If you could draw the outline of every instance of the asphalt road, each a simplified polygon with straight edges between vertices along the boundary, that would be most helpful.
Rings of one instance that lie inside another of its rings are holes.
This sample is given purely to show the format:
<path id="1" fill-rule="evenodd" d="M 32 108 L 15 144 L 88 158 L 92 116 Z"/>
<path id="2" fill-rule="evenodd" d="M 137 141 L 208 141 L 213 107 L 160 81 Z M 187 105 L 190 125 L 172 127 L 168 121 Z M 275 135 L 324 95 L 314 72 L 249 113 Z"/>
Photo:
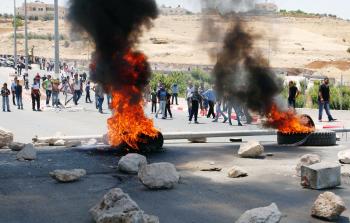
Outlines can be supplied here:
<path id="1" fill-rule="evenodd" d="M 268 205 L 273 201 L 277 204 L 284 216 L 281 222 L 292 223 L 324 222 L 310 217 L 310 209 L 314 200 L 322 191 L 303 189 L 300 185 L 300 179 L 294 176 L 298 157 L 308 153 L 318 153 L 324 161 L 337 162 L 337 152 L 350 147 L 346 135 L 341 135 L 342 139 L 336 147 L 290 147 L 276 146 L 275 137 L 243 137 L 244 141 L 255 139 L 264 144 L 266 153 L 274 153 L 273 157 L 264 157 L 260 159 L 243 159 L 236 156 L 239 144 L 230 143 L 228 138 L 211 139 L 207 144 L 190 144 L 185 141 L 170 141 L 165 144 L 165 152 L 148 155 L 148 162 L 170 162 L 175 164 L 181 176 L 180 184 L 172 190 L 150 191 L 143 186 L 136 177 L 119 173 L 116 168 L 119 157 L 116 151 L 81 150 L 77 149 L 40 149 L 37 160 L 30 162 L 22 162 L 16 161 L 14 152 L 0 150 L 0 223 L 39 223 L 44 222 L 93 223 L 88 211 L 111 188 L 120 187 L 132 197 L 146 213 L 159 216 L 162 223 L 223 223 L 234 222 L 245 210 Z M 59 131 L 68 135 L 89 134 L 100 134 L 106 132 L 106 120 L 110 114 L 99 115 L 92 105 L 83 103 L 77 107 L 60 111 L 47 110 L 41 113 L 31 112 L 28 100 L 24 111 L 15 111 L 11 113 L 0 113 L 0 125 L 14 132 L 17 141 L 29 142 L 34 135 L 49 136 Z M 231 126 L 221 123 L 212 123 L 210 119 L 201 117 L 199 125 L 187 123 L 186 112 L 174 106 L 174 120 L 154 120 L 157 127 L 163 131 L 207 131 L 241 129 L 259 129 L 261 125 Z M 58 184 L 47 175 L 53 169 L 69 169 L 71 168 L 83 168 L 87 170 L 87 176 L 80 181 L 69 184 Z M 349 208 L 350 202 L 350 178 L 344 176 L 342 186 L 331 190 L 342 197 Z M 248 177 L 236 179 L 227 178 L 227 171 L 233 164 L 248 170 Z M 341 120 L 331 125 L 348 126 L 349 113 L 346 111 L 334 112 Z M 222 172 L 203 172 L 199 170 L 209 167 L 222 167 Z M 346 210 L 339 222 L 349 222 L 350 211 Z M 342 172 L 350 172 L 350 165 L 343 165 Z M 316 110 L 303 110 L 315 117 Z M 0 78 L 6 79 L 4 71 L 0 69 Z M 330 123 L 316 123 L 320 128 Z"/>

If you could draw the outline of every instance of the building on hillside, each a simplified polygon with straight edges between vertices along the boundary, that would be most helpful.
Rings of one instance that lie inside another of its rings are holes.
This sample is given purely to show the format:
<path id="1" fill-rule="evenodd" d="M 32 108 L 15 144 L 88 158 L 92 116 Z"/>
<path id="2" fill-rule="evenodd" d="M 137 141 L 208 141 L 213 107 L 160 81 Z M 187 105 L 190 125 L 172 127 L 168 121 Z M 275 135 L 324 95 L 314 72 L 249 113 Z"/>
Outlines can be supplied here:
<path id="1" fill-rule="evenodd" d="M 187 10 L 183 8 L 179 5 L 178 6 L 174 8 L 170 6 L 168 7 L 164 5 L 162 5 L 159 9 L 160 14 L 163 15 L 185 15 L 190 14 L 192 13 Z"/>
<path id="2" fill-rule="evenodd" d="M 255 9 L 260 12 L 271 13 L 277 12 L 278 11 L 278 7 L 277 5 L 273 3 L 266 2 L 264 3 L 258 3 L 255 5 Z"/>
<path id="3" fill-rule="evenodd" d="M 27 3 L 27 14 L 29 18 L 38 19 L 46 18 L 47 19 L 53 19 L 54 17 L 54 4 L 47 4 L 43 2 L 36 0 L 37 1 Z M 66 8 L 59 6 L 58 13 L 58 15 L 60 19 L 64 19 L 66 15 Z M 26 15 L 25 14 L 25 6 L 23 2 L 22 6 L 17 8 L 17 15 L 22 16 Z"/>

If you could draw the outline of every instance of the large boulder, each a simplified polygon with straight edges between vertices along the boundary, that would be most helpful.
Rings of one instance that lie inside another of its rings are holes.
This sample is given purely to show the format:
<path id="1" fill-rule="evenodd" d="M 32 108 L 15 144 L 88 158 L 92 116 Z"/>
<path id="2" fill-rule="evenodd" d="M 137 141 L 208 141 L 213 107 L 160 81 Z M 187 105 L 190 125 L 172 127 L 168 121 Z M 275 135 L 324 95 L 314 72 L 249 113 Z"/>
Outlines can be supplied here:
<path id="1" fill-rule="evenodd" d="M 282 215 L 277 206 L 274 202 L 272 204 L 266 207 L 262 207 L 249 210 L 244 213 L 236 222 L 237 223 L 277 223 L 281 221 Z"/>
<path id="2" fill-rule="evenodd" d="M 312 207 L 311 214 L 312 216 L 329 220 L 337 220 L 337 219 L 342 213 L 345 209 L 346 209 L 345 204 L 342 199 L 338 196 L 331 192 L 327 192 L 320 194 L 314 203 Z"/>
<path id="3" fill-rule="evenodd" d="M 3 129 L 0 128 L 0 148 L 7 146 L 9 146 L 13 141 L 14 136 L 13 133 L 7 130 Z"/>
<path id="4" fill-rule="evenodd" d="M 231 168 L 228 172 L 228 177 L 232 178 L 236 178 L 248 176 L 247 170 L 246 172 L 244 169 L 243 169 L 237 166 L 235 166 Z"/>
<path id="5" fill-rule="evenodd" d="M 49 173 L 49 174 L 51 177 L 59 182 L 65 183 L 69 182 L 73 182 L 78 180 L 82 177 L 86 175 L 86 170 L 82 169 L 74 169 L 70 170 L 55 170 Z"/>
<path id="6" fill-rule="evenodd" d="M 90 209 L 90 213 L 91 213 L 96 223 L 159 223 L 159 219 L 155 216 L 151 216 L 144 213 L 132 199 L 119 188 L 115 188 L 110 190 L 107 194 L 105 194 L 100 202 Z"/>
<path id="7" fill-rule="evenodd" d="M 264 151 L 264 148 L 259 142 L 255 141 L 251 141 L 241 145 L 239 150 L 238 151 L 238 155 L 243 158 L 256 158 L 262 155 Z"/>
<path id="8" fill-rule="evenodd" d="M 146 157 L 138 154 L 132 153 L 131 154 L 127 154 L 127 155 L 122 157 L 118 163 L 118 167 L 119 171 L 120 171 L 131 174 L 137 174 L 139 170 L 140 167 L 144 165 L 147 165 L 147 161 Z"/>
<path id="9" fill-rule="evenodd" d="M 9 148 L 13 151 L 21 151 L 25 146 L 25 144 L 24 143 L 12 142 L 11 144 L 10 142 Z"/>
<path id="10" fill-rule="evenodd" d="M 34 144 L 27 144 L 22 150 L 18 152 L 16 158 L 21 161 L 26 160 L 35 160 L 37 156 L 37 154 L 36 150 L 33 145 Z"/>
<path id="11" fill-rule="evenodd" d="M 299 161 L 296 167 L 297 176 L 301 176 L 301 166 L 309 166 L 316 163 L 320 163 L 321 161 L 321 159 L 319 155 L 315 154 L 306 154 L 302 156 L 301 156 Z"/>
<path id="12" fill-rule="evenodd" d="M 338 154 L 338 158 L 340 162 L 341 163 L 346 164 L 350 164 L 350 150 L 343 150 L 345 151 L 340 151 Z"/>
<path id="13" fill-rule="evenodd" d="M 174 165 L 170 163 L 155 163 L 153 164 L 145 165 L 141 167 L 138 173 L 138 176 L 140 180 L 144 185 L 150 189 L 170 189 L 174 187 L 179 181 L 180 176 L 176 169 Z"/>

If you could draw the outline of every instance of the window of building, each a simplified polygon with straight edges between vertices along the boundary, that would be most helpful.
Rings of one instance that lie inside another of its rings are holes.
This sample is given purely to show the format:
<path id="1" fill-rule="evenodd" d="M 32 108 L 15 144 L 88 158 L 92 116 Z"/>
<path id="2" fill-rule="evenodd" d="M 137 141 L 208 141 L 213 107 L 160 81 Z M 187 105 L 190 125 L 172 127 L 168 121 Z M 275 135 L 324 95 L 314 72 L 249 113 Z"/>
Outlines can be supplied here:
<path id="1" fill-rule="evenodd" d="M 32 11 L 36 11 L 36 7 L 34 7 L 33 6 Z"/>

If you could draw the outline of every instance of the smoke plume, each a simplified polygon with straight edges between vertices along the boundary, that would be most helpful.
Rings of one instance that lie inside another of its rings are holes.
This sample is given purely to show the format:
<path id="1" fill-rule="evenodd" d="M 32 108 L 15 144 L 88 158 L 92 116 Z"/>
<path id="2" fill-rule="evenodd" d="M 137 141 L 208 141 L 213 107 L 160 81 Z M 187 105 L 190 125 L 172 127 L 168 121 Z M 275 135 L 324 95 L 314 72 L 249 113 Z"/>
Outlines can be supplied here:
<path id="1" fill-rule="evenodd" d="M 254 111 L 264 114 L 268 113 L 273 103 L 274 98 L 281 90 L 282 85 L 274 73 L 270 68 L 268 62 L 258 50 L 254 48 L 254 42 L 258 37 L 249 32 L 241 18 L 236 15 L 232 16 L 226 16 L 227 13 L 233 13 L 244 12 L 252 10 L 256 3 L 252 0 L 221 0 L 211 1 L 203 1 L 204 7 L 207 11 L 213 10 L 217 10 L 223 20 L 230 23 L 230 27 L 224 39 L 222 48 L 217 55 L 217 62 L 213 71 L 216 89 L 219 98 L 226 98 L 235 103 L 244 105 Z M 212 29 L 213 25 L 209 26 L 204 25 L 203 29 Z M 206 33 L 213 33 L 211 30 Z"/>
<path id="2" fill-rule="evenodd" d="M 140 52 L 135 52 L 134 47 L 142 33 L 142 28 L 150 28 L 152 24 L 152 20 L 158 16 L 157 4 L 154 0 L 81 0 L 70 0 L 70 7 L 68 17 L 72 24 L 74 32 L 79 31 L 83 33 L 87 33 L 95 43 L 96 50 L 93 55 L 93 68 L 91 74 L 92 81 L 102 84 L 106 89 L 110 89 L 118 91 L 126 86 L 135 87 L 139 90 L 137 92 L 142 92 L 149 81 L 150 75 L 150 70 L 149 65 L 145 59 L 136 78 L 131 71 L 135 69 L 124 56 L 131 52 L 135 58 L 139 57 Z M 131 96 L 130 102 L 133 103 L 139 102 L 142 94 L 140 93 Z"/>

